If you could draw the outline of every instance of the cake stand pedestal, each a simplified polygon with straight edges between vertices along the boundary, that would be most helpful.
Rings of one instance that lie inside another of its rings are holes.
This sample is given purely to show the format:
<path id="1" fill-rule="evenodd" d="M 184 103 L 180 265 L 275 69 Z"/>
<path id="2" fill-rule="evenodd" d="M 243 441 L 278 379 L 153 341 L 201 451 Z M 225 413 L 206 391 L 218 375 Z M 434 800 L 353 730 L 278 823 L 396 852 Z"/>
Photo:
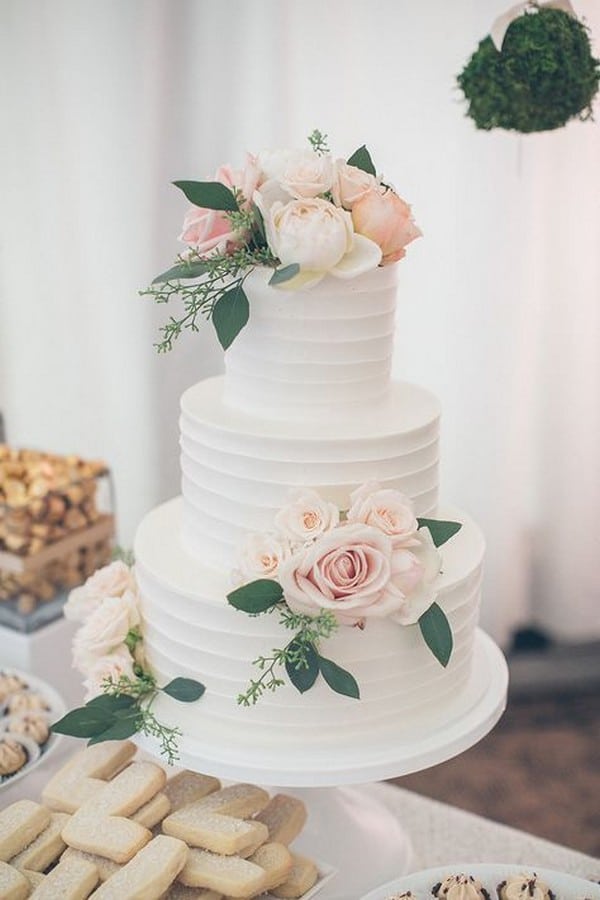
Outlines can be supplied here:
<path id="1" fill-rule="evenodd" d="M 436 730 L 411 738 L 394 730 L 393 724 L 384 734 L 365 735 L 358 746 L 338 748 L 303 747 L 301 758 L 290 761 L 284 756 L 272 757 L 268 748 L 249 747 L 241 741 L 233 747 L 230 740 L 220 746 L 217 738 L 202 744 L 182 738 L 180 747 L 181 765 L 193 770 L 212 774 L 227 780 L 250 781 L 303 798 L 309 811 L 308 822 L 302 834 L 294 843 L 294 849 L 317 860 L 325 861 L 338 871 L 318 894 L 319 900 L 357 900 L 378 884 L 408 872 L 412 854 L 410 840 L 395 813 L 369 794 L 368 783 L 404 775 L 431 767 L 462 753 L 483 738 L 495 725 L 505 709 L 508 683 L 508 670 L 503 654 L 489 636 L 479 630 L 476 634 L 472 672 L 452 719 Z M 141 735 L 136 740 L 141 749 L 158 756 L 158 744 Z"/>

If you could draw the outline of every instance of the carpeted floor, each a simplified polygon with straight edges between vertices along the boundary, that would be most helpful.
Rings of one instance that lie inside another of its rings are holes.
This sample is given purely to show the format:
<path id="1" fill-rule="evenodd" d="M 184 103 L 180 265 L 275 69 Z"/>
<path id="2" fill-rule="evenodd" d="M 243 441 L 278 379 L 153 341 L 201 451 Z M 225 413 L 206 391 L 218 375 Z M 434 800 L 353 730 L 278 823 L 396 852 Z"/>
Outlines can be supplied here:
<path id="1" fill-rule="evenodd" d="M 403 787 L 463 808 L 600 858 L 600 698 L 596 692 L 550 697 L 522 696 L 511 699 L 504 717 L 492 732 L 475 747 L 458 757 L 424 772 L 398 779 L 397 783 Z"/>

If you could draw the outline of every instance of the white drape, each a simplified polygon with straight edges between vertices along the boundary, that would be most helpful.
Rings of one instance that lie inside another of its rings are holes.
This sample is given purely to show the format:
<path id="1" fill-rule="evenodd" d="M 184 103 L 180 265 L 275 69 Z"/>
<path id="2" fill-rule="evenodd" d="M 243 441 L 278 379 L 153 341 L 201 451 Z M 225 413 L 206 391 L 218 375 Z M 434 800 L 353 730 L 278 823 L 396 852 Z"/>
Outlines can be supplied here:
<path id="1" fill-rule="evenodd" d="M 443 0 L 419 4 L 389 0 L 91 0 L 0 0 L 3 132 L 0 166 L 2 189 L 0 332 L 0 402 L 11 443 L 105 457 L 115 470 L 122 541 L 130 544 L 136 522 L 149 507 L 178 491 L 177 400 L 185 386 L 221 368 L 221 356 L 211 331 L 183 338 L 169 357 L 157 357 L 151 345 L 166 313 L 135 293 L 174 257 L 184 204 L 169 181 L 208 176 L 221 161 L 241 162 L 246 149 L 301 143 L 314 126 L 328 132 L 333 149 L 342 156 L 367 141 L 378 166 L 412 204 L 425 237 L 411 246 L 402 270 L 396 374 L 428 386 L 440 396 L 444 408 L 442 487 L 445 498 L 459 501 L 481 524 L 489 541 L 484 624 L 503 642 L 513 626 L 532 619 L 559 636 L 574 638 L 600 635 L 600 579 L 595 561 L 600 493 L 599 349 L 600 125 L 575 123 L 560 132 L 523 138 L 505 133 L 479 134 L 464 115 L 454 77 L 505 4 L 499 0 L 453 3 L 451 27 Z M 600 13 L 592 0 L 580 0 L 578 10 L 600 36 Z"/>

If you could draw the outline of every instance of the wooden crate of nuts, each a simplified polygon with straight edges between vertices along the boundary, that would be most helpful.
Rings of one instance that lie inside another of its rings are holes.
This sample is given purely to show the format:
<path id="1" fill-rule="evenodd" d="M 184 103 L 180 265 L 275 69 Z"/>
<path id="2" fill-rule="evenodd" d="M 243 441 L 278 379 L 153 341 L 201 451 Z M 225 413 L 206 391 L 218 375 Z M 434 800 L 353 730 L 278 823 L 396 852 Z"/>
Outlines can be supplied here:
<path id="1" fill-rule="evenodd" d="M 82 583 L 94 570 L 110 560 L 114 530 L 114 520 L 110 510 L 109 472 L 103 462 L 84 460 L 76 456 L 62 456 L 31 450 L 18 450 L 0 444 L 0 602 L 14 602 L 21 614 L 26 615 L 33 612 L 39 604 L 51 601 L 61 592 Z"/>

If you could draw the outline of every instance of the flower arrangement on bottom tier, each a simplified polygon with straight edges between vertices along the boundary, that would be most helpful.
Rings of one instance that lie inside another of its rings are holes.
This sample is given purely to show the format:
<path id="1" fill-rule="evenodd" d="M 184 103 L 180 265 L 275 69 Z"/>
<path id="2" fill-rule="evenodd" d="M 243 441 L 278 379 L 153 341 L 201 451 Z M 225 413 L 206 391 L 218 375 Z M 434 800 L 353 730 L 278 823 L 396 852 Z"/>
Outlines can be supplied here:
<path id="1" fill-rule="evenodd" d="M 81 624 L 73 642 L 73 665 L 83 675 L 86 690 L 85 705 L 71 711 L 51 727 L 54 732 L 85 738 L 92 744 L 110 740 L 123 740 L 139 732 L 155 738 L 159 741 L 162 754 L 171 765 L 178 760 L 178 742 L 181 732 L 179 728 L 166 726 L 157 719 L 152 708 L 157 695 L 162 692 L 182 702 L 193 702 L 201 697 L 205 689 L 201 683 L 188 678 L 176 678 L 163 687 L 159 687 L 144 658 L 138 591 L 132 567 L 122 560 L 116 560 L 95 573 L 81 586 L 71 591 L 63 612 L 66 617 Z"/>
<path id="2" fill-rule="evenodd" d="M 237 609 L 254 616 L 278 611 L 281 624 L 294 634 L 284 647 L 273 650 L 271 657 L 260 656 L 254 662 L 261 673 L 238 698 L 240 705 L 252 705 L 267 691 L 273 691 L 284 684 L 278 670 L 283 667 L 293 685 L 302 693 L 312 688 L 320 674 L 332 690 L 359 700 L 360 688 L 352 674 L 320 653 L 321 641 L 328 638 L 340 625 L 364 629 L 370 618 L 387 618 L 403 626 L 418 625 L 427 646 L 444 668 L 448 664 L 454 643 L 446 615 L 436 601 L 442 558 L 437 550 L 462 528 L 460 523 L 415 517 L 412 501 L 400 492 L 369 481 L 350 494 L 350 507 L 343 511 L 311 489 L 298 490 L 275 516 L 274 529 L 267 533 L 252 533 L 247 537 L 240 553 L 240 565 L 233 578 L 241 585 L 228 595 L 228 602 Z"/>

